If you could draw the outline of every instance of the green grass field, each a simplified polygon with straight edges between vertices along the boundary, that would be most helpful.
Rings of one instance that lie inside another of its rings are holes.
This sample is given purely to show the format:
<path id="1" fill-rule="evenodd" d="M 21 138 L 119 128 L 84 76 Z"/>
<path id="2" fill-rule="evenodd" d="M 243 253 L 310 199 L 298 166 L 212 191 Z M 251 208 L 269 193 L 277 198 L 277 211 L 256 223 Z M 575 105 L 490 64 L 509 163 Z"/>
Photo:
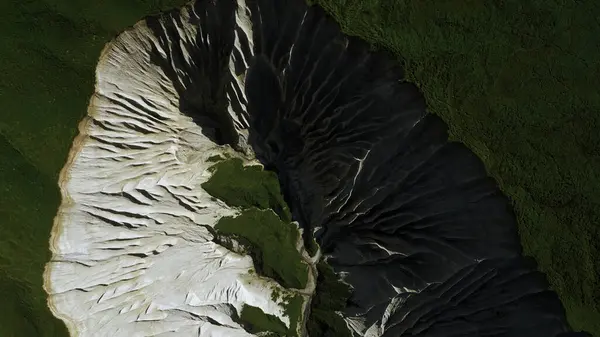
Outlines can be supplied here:
<path id="1" fill-rule="evenodd" d="M 406 63 L 408 78 L 417 83 L 426 94 L 430 110 L 448 122 L 453 139 L 464 142 L 483 159 L 490 173 L 514 202 L 525 252 L 535 258 L 566 306 L 569 320 L 575 329 L 585 329 L 600 337 L 599 226 L 600 214 L 600 136 L 597 129 L 600 125 L 599 65 L 600 3 L 592 0 L 575 1 L 557 0 L 495 1 L 316 0 L 340 21 L 346 33 L 363 37 L 378 46 L 391 50 Z M 66 336 L 64 328 L 45 308 L 45 295 L 41 287 L 43 266 L 49 257 L 47 241 L 59 197 L 56 181 L 93 89 L 94 67 L 104 43 L 143 16 L 185 2 L 181 0 L 150 1 L 136 0 L 0 0 L 0 182 L 0 297 L 0 336 Z"/>

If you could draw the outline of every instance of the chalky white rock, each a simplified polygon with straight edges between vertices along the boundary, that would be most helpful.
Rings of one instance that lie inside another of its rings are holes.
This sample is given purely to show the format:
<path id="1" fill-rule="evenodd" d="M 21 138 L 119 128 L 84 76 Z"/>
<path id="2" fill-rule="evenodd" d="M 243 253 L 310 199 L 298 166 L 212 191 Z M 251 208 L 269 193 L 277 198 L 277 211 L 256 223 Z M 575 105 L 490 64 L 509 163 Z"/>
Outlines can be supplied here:
<path id="1" fill-rule="evenodd" d="M 284 323 L 290 324 L 281 305 L 272 300 L 272 291 L 280 285 L 253 273 L 253 259 L 232 252 L 211 241 L 212 235 L 208 228 L 214 226 L 221 217 L 236 215 L 236 210 L 213 198 L 200 185 L 210 178 L 208 157 L 227 152 L 232 156 L 241 156 L 227 146 L 218 146 L 203 134 L 201 128 L 178 109 L 178 92 L 160 67 L 150 62 L 150 49 L 161 47 L 143 20 L 107 45 L 103 51 L 96 72 L 96 90 L 90 102 L 88 115 L 81 123 L 66 165 L 62 171 L 59 182 L 63 200 L 56 217 L 51 239 L 52 260 L 47 264 L 44 279 L 52 312 L 66 323 L 72 336 L 214 336 L 233 337 L 250 335 L 233 319 L 245 304 L 261 308 L 265 313 L 278 316 Z M 243 4 L 236 20 L 247 33 L 250 29 Z M 193 26 L 185 26 L 179 32 L 184 38 L 196 33 Z M 183 9 L 182 15 L 189 15 L 189 10 Z"/>

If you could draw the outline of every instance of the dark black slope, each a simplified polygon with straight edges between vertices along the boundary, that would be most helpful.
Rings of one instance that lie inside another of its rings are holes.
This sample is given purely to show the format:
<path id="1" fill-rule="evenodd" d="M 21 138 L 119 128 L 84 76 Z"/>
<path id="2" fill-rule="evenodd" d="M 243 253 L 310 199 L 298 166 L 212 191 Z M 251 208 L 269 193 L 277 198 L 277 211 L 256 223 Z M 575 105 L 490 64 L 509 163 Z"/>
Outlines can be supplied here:
<path id="1" fill-rule="evenodd" d="M 522 258 L 514 217 L 507 200 L 487 174 L 480 160 L 461 144 L 447 142 L 446 126 L 439 118 L 426 114 L 423 96 L 414 85 L 403 81 L 402 70 L 393 58 L 380 52 L 374 54 L 364 42 L 343 35 L 336 24 L 319 8 L 306 6 L 302 0 L 246 0 L 253 31 L 252 40 L 235 23 L 236 6 L 233 0 L 206 1 L 196 1 L 188 23 L 175 12 L 147 20 L 165 53 L 155 50 L 154 59 L 175 84 L 180 95 L 182 111 L 193 116 L 215 141 L 235 145 L 240 139 L 234 131 L 249 127 L 251 145 L 264 165 L 277 172 L 294 217 L 303 227 L 308 238 L 314 235 L 329 263 L 354 289 L 345 312 L 346 316 L 362 316 L 367 327 L 375 324 L 383 326 L 382 336 L 578 336 L 569 331 L 561 304 L 532 262 Z M 198 37 L 183 40 L 175 27 L 189 24 L 200 27 Z M 244 89 L 238 85 L 229 69 L 229 56 L 233 58 L 236 76 L 248 69 Z M 232 120 L 226 110 L 230 101 L 237 120 Z"/>
<path id="2" fill-rule="evenodd" d="M 446 127 L 438 117 L 426 115 L 424 98 L 413 85 L 402 81 L 402 72 L 391 58 L 381 53 L 372 53 L 364 43 L 342 35 L 337 25 L 318 8 L 307 9 L 301 1 L 248 0 L 253 19 L 256 58 L 248 73 L 246 84 L 253 146 L 262 161 L 277 170 L 295 217 L 309 233 L 313 232 L 334 270 L 347 274 L 345 280 L 355 288 L 346 312 L 350 316 L 364 315 L 368 326 L 385 316 L 386 307 L 392 314 L 384 325 L 384 336 L 557 336 L 569 332 L 562 306 L 532 262 L 522 259 L 514 217 L 507 198 L 503 196 L 478 159 L 462 145 L 447 142 Z"/>
<path id="3" fill-rule="evenodd" d="M 189 9 L 189 17 L 182 17 L 180 10 L 174 10 L 155 17 L 146 18 L 146 23 L 158 40 L 158 46 L 153 45 L 152 62 L 159 65 L 172 82 L 180 97 L 179 105 L 182 112 L 192 117 L 196 123 L 200 125 L 205 135 L 218 144 L 229 144 L 236 147 L 239 139 L 234 124 L 227 111 L 227 90 L 231 88 L 232 78 L 229 72 L 229 60 L 234 43 L 235 10 L 237 6 L 235 0 L 220 0 L 218 5 L 213 1 L 197 1 Z M 185 35 L 181 32 L 189 25 L 197 26 L 197 33 L 192 36 Z"/>

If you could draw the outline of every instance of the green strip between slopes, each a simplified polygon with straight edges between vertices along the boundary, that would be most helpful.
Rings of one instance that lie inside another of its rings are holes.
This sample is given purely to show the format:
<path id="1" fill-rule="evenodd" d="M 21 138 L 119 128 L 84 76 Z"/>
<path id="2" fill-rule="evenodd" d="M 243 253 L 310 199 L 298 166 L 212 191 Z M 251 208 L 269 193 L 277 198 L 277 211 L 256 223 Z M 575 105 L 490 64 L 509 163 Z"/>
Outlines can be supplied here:
<path id="1" fill-rule="evenodd" d="M 278 179 L 275 173 L 263 170 L 261 166 L 244 166 L 242 160 L 237 158 L 226 159 L 218 156 L 212 156 L 209 161 L 215 163 L 210 169 L 213 173 L 212 177 L 202 185 L 207 192 L 230 206 L 242 208 L 242 212 L 238 217 L 223 217 L 216 226 L 219 243 L 233 249 L 233 244 L 227 239 L 232 238 L 242 245 L 246 254 L 253 256 L 256 270 L 261 274 L 276 280 L 286 288 L 304 289 L 307 285 L 308 271 L 306 263 L 302 262 L 302 256 L 295 246 L 300 237 L 297 226 L 291 223 L 291 213 L 281 193 Z M 325 262 L 321 261 L 316 266 L 318 273 L 316 289 L 312 299 L 309 316 L 307 320 L 307 329 L 310 336 L 322 336 L 349 337 L 351 334 L 345 322 L 338 312 L 344 309 L 351 292 L 351 287 L 340 281 L 336 274 Z M 270 336 L 286 336 L 295 335 L 298 323 L 301 319 L 303 299 L 301 295 L 282 294 L 274 291 L 273 300 L 285 302 L 286 315 L 290 318 L 290 328 L 286 331 L 282 330 L 283 323 L 276 317 L 266 314 L 261 309 L 245 305 L 241 313 L 241 320 L 249 325 L 248 331 L 252 333 L 271 332 Z"/>
<path id="2" fill-rule="evenodd" d="M 281 194 L 276 173 L 264 171 L 260 165 L 244 166 L 240 158 L 221 160 L 215 156 L 210 158 L 210 162 L 217 162 L 210 169 L 213 173 L 210 179 L 202 185 L 203 189 L 213 196 L 233 207 L 239 207 L 242 211 L 238 217 L 222 217 L 215 227 L 218 236 L 215 240 L 231 249 L 233 245 L 230 238 L 241 244 L 243 252 L 252 256 L 257 273 L 278 281 L 284 288 L 303 289 L 307 286 L 309 271 L 309 267 L 296 247 L 301 237 L 297 226 L 291 222 L 291 214 Z M 284 302 L 285 314 L 290 318 L 290 328 L 283 331 L 284 323 L 274 316 L 266 314 L 258 308 L 245 305 L 240 315 L 241 320 L 247 324 L 250 333 L 271 332 L 271 336 L 295 336 L 302 313 L 303 299 L 301 295 L 281 294 L 274 291 L 273 300 Z"/>

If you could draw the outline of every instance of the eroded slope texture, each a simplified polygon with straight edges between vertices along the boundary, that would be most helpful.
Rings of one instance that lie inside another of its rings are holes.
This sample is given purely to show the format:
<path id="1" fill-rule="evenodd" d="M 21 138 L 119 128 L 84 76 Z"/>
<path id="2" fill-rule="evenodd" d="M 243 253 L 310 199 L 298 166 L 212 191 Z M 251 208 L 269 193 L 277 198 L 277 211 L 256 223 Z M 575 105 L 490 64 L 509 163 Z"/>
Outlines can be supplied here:
<path id="1" fill-rule="evenodd" d="M 257 280 L 251 257 L 236 254 L 214 242 L 214 225 L 224 216 L 235 216 L 239 211 L 214 198 L 200 186 L 210 178 L 211 157 L 229 152 L 232 157 L 239 154 L 214 142 L 209 128 L 203 129 L 191 118 L 180 112 L 185 109 L 178 94 L 181 84 L 170 80 L 168 74 L 153 60 L 168 54 L 146 24 L 141 22 L 106 46 L 98 64 L 96 90 L 89 105 L 89 115 L 80 125 L 81 134 L 76 139 L 68 162 L 62 172 L 60 182 L 63 199 L 55 224 L 51 244 L 53 256 L 45 272 L 45 287 L 49 294 L 49 304 L 54 314 L 64 320 L 73 336 L 106 337 L 186 336 L 231 337 L 252 336 L 240 320 L 239 313 L 246 304 L 278 317 L 288 324 L 283 307 L 272 298 L 273 290 L 283 291 L 275 281 Z M 179 32 L 184 36 L 195 36 L 200 26 L 189 24 Z M 195 60 L 202 64 L 215 64 L 220 58 Z M 189 10 L 183 10 L 177 15 L 190 19 Z M 178 37 L 173 43 L 181 43 L 184 37 Z M 186 83 L 187 88 L 194 88 L 191 83 Z M 226 24 L 232 29 L 234 21 Z"/>
<path id="2" fill-rule="evenodd" d="M 317 8 L 306 9 L 299 1 L 263 1 L 252 5 L 255 51 L 256 57 L 247 77 L 252 144 L 262 161 L 276 169 L 295 217 L 315 236 L 329 262 L 355 290 L 345 312 L 357 333 L 372 336 L 570 336 L 557 295 L 547 290 L 545 278 L 536 271 L 532 262 L 522 258 L 515 220 L 508 201 L 499 191 L 494 181 L 488 177 L 480 160 L 462 145 L 447 142 L 446 127 L 439 118 L 426 114 L 424 98 L 413 85 L 402 81 L 402 72 L 391 58 L 379 53 L 371 53 L 364 43 L 340 34 L 339 28 Z"/>
<path id="3" fill-rule="evenodd" d="M 426 113 L 424 99 L 414 85 L 403 81 L 402 71 L 392 58 L 380 52 L 372 52 L 364 42 L 342 35 L 338 26 L 317 7 L 308 7 L 300 0 L 199 1 L 190 6 L 188 15 L 175 11 L 144 21 L 150 33 L 135 35 L 149 51 L 147 61 L 160 68 L 153 83 L 138 83 L 137 94 L 144 98 L 145 85 L 160 86 L 176 92 L 178 110 L 191 117 L 210 141 L 245 150 L 248 143 L 265 166 L 277 172 L 294 217 L 305 230 L 306 239 L 314 235 L 330 265 L 354 288 L 343 315 L 356 336 L 576 336 L 566 324 L 562 306 L 532 262 L 522 258 L 515 222 L 508 200 L 503 196 L 478 159 L 462 145 L 447 142 L 446 126 L 436 117 Z M 168 128 L 164 117 L 148 113 L 142 118 L 153 122 L 149 125 L 132 115 L 130 124 L 147 129 Z M 202 209 L 182 184 L 180 201 L 192 213 Z M 159 194 L 173 193 L 169 187 L 133 195 L 140 203 Z M 132 109 L 137 107 L 126 95 L 115 93 L 124 88 L 114 87 L 116 100 Z M 128 154 L 117 161 L 133 159 L 137 150 L 123 138 Z M 150 99 L 139 113 L 163 109 Z M 100 121 L 99 127 L 114 131 L 111 120 Z M 105 189 L 102 193 L 121 193 L 120 189 Z M 148 139 L 143 146 L 154 146 L 155 139 Z M 148 158 L 166 167 L 170 162 Z M 164 156 L 168 157 L 169 147 L 164 140 Z M 125 75 L 142 69 L 122 69 Z M 158 245 L 168 244 L 166 237 Z"/>

